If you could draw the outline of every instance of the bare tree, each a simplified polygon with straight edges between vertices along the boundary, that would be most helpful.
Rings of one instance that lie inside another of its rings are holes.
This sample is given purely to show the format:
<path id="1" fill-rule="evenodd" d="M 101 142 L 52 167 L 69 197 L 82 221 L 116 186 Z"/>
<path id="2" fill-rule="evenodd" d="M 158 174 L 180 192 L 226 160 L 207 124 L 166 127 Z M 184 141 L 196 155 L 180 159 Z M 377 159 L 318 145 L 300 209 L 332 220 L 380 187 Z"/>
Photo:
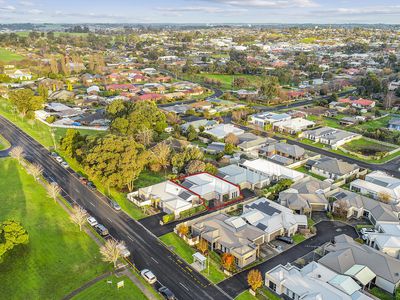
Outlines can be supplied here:
<path id="1" fill-rule="evenodd" d="M 54 199 L 55 202 L 57 198 L 61 192 L 61 189 L 57 183 L 53 182 L 53 183 L 47 185 L 47 194 L 50 198 Z"/>
<path id="2" fill-rule="evenodd" d="M 16 146 L 10 150 L 10 155 L 11 157 L 16 159 L 19 163 L 21 163 L 23 158 L 24 158 L 24 151 L 22 147 L 20 146 Z"/>
<path id="3" fill-rule="evenodd" d="M 43 174 L 43 167 L 40 165 L 36 163 L 32 163 L 34 164 L 29 164 L 27 168 L 28 173 L 32 175 L 36 181 L 37 181 L 39 177 Z"/>
<path id="4" fill-rule="evenodd" d="M 75 207 L 74 205 L 73 211 L 71 216 L 71 220 L 79 226 L 80 231 L 82 231 L 82 227 L 84 224 L 86 220 L 87 213 L 85 209 L 78 205 L 76 205 Z"/>
<path id="5" fill-rule="evenodd" d="M 115 268 L 116 268 L 116 264 L 118 260 L 121 256 L 120 244 L 119 242 L 112 239 L 110 239 L 106 241 L 106 243 L 100 248 L 100 252 L 102 256 L 103 261 L 111 263 L 113 263 L 114 267 Z"/>
<path id="6" fill-rule="evenodd" d="M 147 128 L 144 129 L 136 134 L 136 137 L 137 141 L 145 146 L 147 146 L 153 141 L 153 137 L 154 135 L 152 130 Z"/>

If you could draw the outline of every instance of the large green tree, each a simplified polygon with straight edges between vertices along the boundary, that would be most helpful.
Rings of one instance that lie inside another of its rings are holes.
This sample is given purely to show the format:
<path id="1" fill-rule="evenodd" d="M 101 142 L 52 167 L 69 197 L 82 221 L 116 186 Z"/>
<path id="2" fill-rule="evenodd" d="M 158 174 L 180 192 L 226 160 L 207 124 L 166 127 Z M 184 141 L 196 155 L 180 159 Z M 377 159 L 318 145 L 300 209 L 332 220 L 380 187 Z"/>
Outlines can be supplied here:
<path id="1" fill-rule="evenodd" d="M 29 236 L 26 230 L 22 226 L 19 222 L 12 220 L 8 220 L 0 223 L 0 259 L 1 261 L 5 253 L 11 250 L 15 247 L 22 244 L 27 244 L 29 240 Z"/>
<path id="2" fill-rule="evenodd" d="M 9 97 L 11 102 L 23 116 L 27 115 L 30 112 L 32 112 L 39 109 L 43 107 L 44 99 L 40 96 L 35 96 L 33 91 L 30 89 L 21 89 L 13 91 L 9 92 Z"/>

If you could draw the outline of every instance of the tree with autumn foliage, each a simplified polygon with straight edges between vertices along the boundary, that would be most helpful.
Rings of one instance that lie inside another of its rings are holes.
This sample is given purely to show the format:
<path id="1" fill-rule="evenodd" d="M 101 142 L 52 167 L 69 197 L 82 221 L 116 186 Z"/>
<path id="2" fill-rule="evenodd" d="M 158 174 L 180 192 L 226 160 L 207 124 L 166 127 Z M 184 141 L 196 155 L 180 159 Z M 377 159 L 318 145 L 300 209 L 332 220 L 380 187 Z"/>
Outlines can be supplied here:
<path id="1" fill-rule="evenodd" d="M 182 224 L 178 226 L 177 230 L 179 234 L 179 235 L 184 236 L 186 236 L 187 235 L 189 231 L 189 227 L 185 224 Z"/>
<path id="2" fill-rule="evenodd" d="M 253 291 L 256 292 L 258 288 L 260 288 L 261 287 L 263 283 L 263 279 L 260 271 L 256 269 L 252 269 L 248 274 L 247 279 L 247 281 Z"/>
<path id="3" fill-rule="evenodd" d="M 223 268 L 228 271 L 233 271 L 234 267 L 235 260 L 234 256 L 230 253 L 224 253 L 222 256 L 221 263 Z"/>
<path id="4" fill-rule="evenodd" d="M 199 242 L 196 247 L 197 247 L 198 250 L 203 254 L 205 254 L 207 252 L 208 248 L 208 243 L 205 239 L 201 238 L 199 241 Z"/>

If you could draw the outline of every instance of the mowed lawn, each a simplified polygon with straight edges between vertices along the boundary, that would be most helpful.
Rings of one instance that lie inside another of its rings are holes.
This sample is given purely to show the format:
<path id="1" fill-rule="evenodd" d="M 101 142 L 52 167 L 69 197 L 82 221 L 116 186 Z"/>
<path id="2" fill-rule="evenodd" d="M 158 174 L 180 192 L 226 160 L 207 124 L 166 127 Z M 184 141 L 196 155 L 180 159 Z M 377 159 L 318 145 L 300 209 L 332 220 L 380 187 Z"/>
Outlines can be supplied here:
<path id="1" fill-rule="evenodd" d="M 127 276 L 123 276 L 118 278 L 114 275 L 112 275 L 98 282 L 81 292 L 76 296 L 71 299 L 76 300 L 81 300 L 104 299 L 123 300 L 127 299 L 138 300 L 143 300 L 147 299 L 140 289 L 135 285 L 132 282 Z M 117 283 L 124 280 L 124 287 L 117 289 Z"/>
<path id="2" fill-rule="evenodd" d="M 0 265 L 0 299 L 59 299 L 81 286 L 88 281 L 111 269 L 110 265 L 102 262 L 97 244 L 88 237 L 84 232 L 80 232 L 77 226 L 71 222 L 67 213 L 56 203 L 47 197 L 45 189 L 36 182 L 13 160 L 8 158 L 0 160 L 0 220 L 13 219 L 21 222 L 28 232 L 30 237 L 29 244 L 15 249 L 10 253 Z"/>
<path id="3" fill-rule="evenodd" d="M 24 57 L 18 54 L 3 48 L 0 48 L 0 61 L 8 63 L 8 62 L 15 61 L 19 61 L 23 59 Z"/>
<path id="4" fill-rule="evenodd" d="M 259 77 L 258 77 L 254 75 L 237 75 L 217 74 L 209 74 L 205 73 L 200 75 L 204 78 L 212 79 L 220 81 L 222 83 L 221 88 L 226 89 L 233 89 L 232 85 L 235 78 L 247 78 L 252 85 L 253 85 L 259 81 Z"/>

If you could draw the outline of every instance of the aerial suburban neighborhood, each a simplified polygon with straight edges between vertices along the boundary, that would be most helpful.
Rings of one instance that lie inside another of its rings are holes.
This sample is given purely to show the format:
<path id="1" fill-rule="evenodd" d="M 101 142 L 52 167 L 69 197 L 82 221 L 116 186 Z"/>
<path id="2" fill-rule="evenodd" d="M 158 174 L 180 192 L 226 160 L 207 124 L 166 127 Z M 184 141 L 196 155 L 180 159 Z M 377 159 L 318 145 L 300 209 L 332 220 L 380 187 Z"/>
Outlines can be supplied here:
<path id="1" fill-rule="evenodd" d="M 307 0 L 297 1 L 153 0 L 143 3 L 124 1 L 87 3 L 82 1 L 0 0 L 0 206 L 0 299 L 135 299 L 335 300 L 400 299 L 400 11 L 397 1 L 343 1 Z"/>

